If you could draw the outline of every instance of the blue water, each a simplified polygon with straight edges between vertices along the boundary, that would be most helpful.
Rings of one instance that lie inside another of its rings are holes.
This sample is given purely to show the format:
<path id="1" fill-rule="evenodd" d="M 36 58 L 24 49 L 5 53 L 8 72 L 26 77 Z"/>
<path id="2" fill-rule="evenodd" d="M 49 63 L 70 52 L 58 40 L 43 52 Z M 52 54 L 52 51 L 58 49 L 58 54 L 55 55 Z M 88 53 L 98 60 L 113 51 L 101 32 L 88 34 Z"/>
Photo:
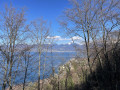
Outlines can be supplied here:
<path id="1" fill-rule="evenodd" d="M 40 76 L 42 80 L 43 78 L 43 65 L 45 62 L 45 67 L 44 78 L 47 78 L 51 76 L 52 74 L 52 68 L 55 68 L 55 73 L 59 72 L 58 71 L 58 67 L 64 64 L 70 60 L 70 59 L 75 57 L 76 55 L 76 53 L 74 52 L 54 52 L 50 53 L 52 52 L 48 52 L 46 53 L 42 53 L 41 58 L 41 74 L 40 72 L 41 76 Z M 31 57 L 29 59 L 28 69 L 27 73 L 27 77 L 26 81 L 29 82 L 33 82 L 37 80 L 38 78 L 38 68 L 39 62 L 37 61 L 39 61 L 38 57 L 39 59 L 39 54 L 36 52 L 33 53 L 32 51 L 30 54 Z M 25 66 L 28 64 L 25 64 L 25 59 L 23 56 L 22 59 L 15 62 L 19 62 L 18 72 L 17 72 L 14 84 L 24 83 L 23 82 L 23 81 L 25 70 Z M 17 64 L 15 64 L 13 70 L 16 70 L 17 68 Z M 13 72 L 13 79 L 15 75 Z M 1 75 L 0 75 L 1 77 L 3 76 Z"/>

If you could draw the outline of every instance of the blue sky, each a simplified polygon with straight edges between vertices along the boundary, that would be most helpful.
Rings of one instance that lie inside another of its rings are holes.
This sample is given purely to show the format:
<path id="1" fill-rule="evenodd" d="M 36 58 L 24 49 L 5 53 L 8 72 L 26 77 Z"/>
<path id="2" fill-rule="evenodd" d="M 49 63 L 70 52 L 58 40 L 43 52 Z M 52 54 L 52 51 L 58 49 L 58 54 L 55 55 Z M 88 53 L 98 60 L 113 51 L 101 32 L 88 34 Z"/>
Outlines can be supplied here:
<path id="1" fill-rule="evenodd" d="M 57 21 L 58 17 L 63 14 L 63 12 L 65 9 L 70 7 L 70 4 L 68 0 L 0 0 L 0 10 L 4 10 L 3 9 L 5 5 L 5 4 L 10 5 L 11 2 L 12 4 L 15 8 L 21 8 L 25 7 L 26 13 L 26 17 L 28 22 L 36 19 L 42 17 L 46 20 L 52 23 L 52 29 L 54 37 L 55 37 L 59 38 L 58 37 L 60 38 L 56 40 L 59 41 L 56 43 L 61 44 L 63 44 L 73 42 L 69 39 L 71 38 L 63 38 L 63 34 L 65 33 L 61 33 L 59 32 L 60 28 L 59 23 Z"/>
<path id="2" fill-rule="evenodd" d="M 42 17 L 46 20 L 50 21 L 51 23 L 52 21 L 52 28 L 54 32 L 56 35 L 60 35 L 61 34 L 57 32 L 59 28 L 59 23 L 58 25 L 57 19 L 61 14 L 62 16 L 62 13 L 64 9 L 69 7 L 70 5 L 68 1 L 69 0 L 0 0 L 0 8 L 2 8 L 6 5 L 5 4 L 11 5 L 9 4 L 12 3 L 14 7 L 19 8 L 25 7 L 26 9 L 26 16 L 28 17 L 26 17 L 28 21 L 34 20 L 34 19 Z"/>

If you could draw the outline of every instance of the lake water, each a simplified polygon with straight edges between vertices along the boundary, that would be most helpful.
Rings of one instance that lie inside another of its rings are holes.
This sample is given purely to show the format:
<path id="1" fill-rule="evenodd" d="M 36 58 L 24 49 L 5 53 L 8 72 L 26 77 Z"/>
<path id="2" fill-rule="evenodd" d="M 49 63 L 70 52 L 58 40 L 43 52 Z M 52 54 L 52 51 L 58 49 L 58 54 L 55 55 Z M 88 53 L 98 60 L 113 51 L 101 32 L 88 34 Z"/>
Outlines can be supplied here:
<path id="1" fill-rule="evenodd" d="M 41 74 L 40 72 L 41 76 L 41 79 L 43 79 L 43 71 L 44 73 L 44 78 L 47 78 L 51 76 L 52 72 L 52 68 L 54 67 L 55 69 L 55 73 L 59 72 L 58 71 L 58 68 L 59 66 L 64 64 L 70 60 L 70 59 L 75 57 L 76 55 L 76 53 L 74 52 L 54 52 L 50 53 L 52 52 L 48 52 L 46 53 L 42 53 L 41 60 Z M 33 51 L 30 55 L 32 56 L 29 58 L 29 62 L 28 67 L 27 77 L 26 81 L 29 82 L 33 81 L 31 82 L 33 82 L 37 80 L 38 76 L 38 69 L 39 61 L 38 63 L 39 54 L 35 52 L 34 54 Z M 24 57 L 23 60 L 20 61 L 19 64 L 20 62 L 19 66 L 17 74 L 16 73 L 15 84 L 17 84 L 22 83 L 23 81 L 25 70 L 25 66 L 28 64 L 26 64 L 24 59 L 25 59 Z M 16 70 L 17 69 L 17 65 L 14 65 L 13 71 L 14 70 Z M 42 70 L 44 70 L 43 66 L 45 62 L 45 72 Z M 13 75 L 14 77 L 14 74 Z"/>

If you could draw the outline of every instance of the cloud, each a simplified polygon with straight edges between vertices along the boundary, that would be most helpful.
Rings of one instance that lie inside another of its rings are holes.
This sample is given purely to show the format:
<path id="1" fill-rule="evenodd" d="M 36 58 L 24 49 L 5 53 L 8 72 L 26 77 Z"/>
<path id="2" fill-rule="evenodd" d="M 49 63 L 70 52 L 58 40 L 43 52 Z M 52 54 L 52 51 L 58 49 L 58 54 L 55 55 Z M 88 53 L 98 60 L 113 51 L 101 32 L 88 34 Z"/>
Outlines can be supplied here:
<path id="1" fill-rule="evenodd" d="M 83 44 L 83 38 L 78 36 L 74 36 L 70 38 L 64 38 L 60 36 L 51 36 L 53 37 L 49 36 L 48 35 L 47 39 L 52 40 L 53 40 L 57 43 L 65 44 L 69 44 L 69 45 L 73 43 L 79 44 L 79 45 Z"/>
<path id="2" fill-rule="evenodd" d="M 52 37 L 48 36 L 47 39 L 58 39 L 62 37 L 59 36 L 54 36 Z"/>
<path id="3" fill-rule="evenodd" d="M 84 41 L 73 41 L 75 42 L 71 41 L 70 42 L 66 43 L 70 45 L 74 43 L 81 45 L 85 44 L 84 43 Z"/>
<path id="4" fill-rule="evenodd" d="M 82 38 L 78 36 L 74 36 L 70 39 L 75 40 L 82 40 Z"/>
<path id="5" fill-rule="evenodd" d="M 63 38 L 60 36 L 54 36 L 52 37 L 48 36 L 47 39 L 51 39 L 63 41 L 61 40 L 70 40 L 70 38 Z"/>
<path id="6" fill-rule="evenodd" d="M 71 45 L 69 44 L 75 43 L 81 45 L 85 44 L 84 43 L 84 39 L 81 37 L 77 36 L 73 36 L 71 39 L 71 41 L 67 44 Z"/>

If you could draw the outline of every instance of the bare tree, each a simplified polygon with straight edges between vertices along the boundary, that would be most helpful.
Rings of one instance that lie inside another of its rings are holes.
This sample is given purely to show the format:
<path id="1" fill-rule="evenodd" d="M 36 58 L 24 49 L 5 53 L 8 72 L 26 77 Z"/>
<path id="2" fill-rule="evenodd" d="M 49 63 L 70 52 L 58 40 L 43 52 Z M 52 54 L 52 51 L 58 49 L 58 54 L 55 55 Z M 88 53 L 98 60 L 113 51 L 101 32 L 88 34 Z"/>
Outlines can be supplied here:
<path id="1" fill-rule="evenodd" d="M 49 36 L 50 25 L 49 27 L 48 23 L 41 18 L 42 19 L 39 19 L 35 21 L 34 20 L 31 24 L 31 30 L 32 34 L 31 32 L 32 36 L 32 40 L 33 44 L 36 44 L 37 46 L 37 51 L 39 55 L 38 62 L 39 63 L 38 68 L 38 90 L 42 89 L 39 87 L 41 86 L 40 83 L 40 78 L 41 74 L 40 76 L 41 71 L 40 73 L 41 69 L 41 59 L 42 61 L 41 56 L 43 51 L 44 53 L 43 49 L 43 45 L 47 43 L 47 39 L 46 41 L 48 34 Z"/>
<path id="2" fill-rule="evenodd" d="M 98 61 L 101 68 L 102 68 L 101 54 L 103 50 L 104 51 L 103 53 L 108 64 L 109 66 L 108 53 L 109 47 L 108 43 L 110 39 L 109 38 L 110 32 L 117 30 L 119 33 L 120 19 L 120 11 L 119 13 L 120 5 L 120 1 L 118 0 L 70 0 L 72 5 L 72 8 L 65 10 L 64 14 L 62 17 L 62 21 L 61 19 L 60 23 L 67 33 L 69 35 L 82 37 L 83 38 L 85 42 L 85 46 L 87 58 L 89 69 L 91 74 L 92 72 L 92 67 L 95 65 L 91 64 L 96 60 Z M 100 83 L 98 82 L 97 82 L 98 84 Z M 97 80 L 97 77 L 96 78 Z"/>
<path id="3" fill-rule="evenodd" d="M 17 64 L 15 63 L 19 62 L 17 61 L 15 56 L 17 55 L 15 54 L 17 50 L 17 44 L 20 44 L 20 41 L 22 44 L 22 38 L 19 36 L 24 35 L 22 34 L 26 31 L 23 30 L 24 26 L 25 19 L 24 16 L 24 12 L 25 11 L 21 10 L 18 12 L 14 7 L 13 9 L 12 4 L 10 7 L 6 7 L 5 10 L 5 12 L 1 13 L 2 20 L 1 25 L 1 38 L 0 36 L 1 45 L 0 49 L 2 57 L 3 57 L 1 61 L 1 63 L 3 67 L 2 70 L 3 68 L 4 73 L 3 82 L 2 89 L 5 90 L 5 89 L 7 85 L 7 83 L 10 88 L 10 90 L 12 90 L 13 80 L 12 81 L 13 77 L 13 71 L 16 69 L 14 68 L 13 70 L 13 66 Z"/>
<path id="4" fill-rule="evenodd" d="M 120 4 L 119 0 L 114 0 L 116 1 L 111 0 L 105 1 L 106 0 L 99 1 L 101 0 L 88 0 L 84 1 L 78 0 L 71 0 L 72 6 L 74 6 L 70 9 L 67 9 L 64 13 L 65 17 L 64 15 L 63 17 L 65 21 L 60 23 L 66 30 L 67 32 L 67 34 L 76 35 L 82 37 L 84 39 L 86 47 L 86 50 L 88 62 L 89 67 L 91 68 L 90 63 L 90 46 L 91 42 L 93 42 L 96 49 L 97 49 L 97 45 L 96 40 L 100 39 L 101 38 L 103 39 L 104 47 L 105 49 L 106 47 L 107 40 L 108 36 L 108 32 L 109 34 L 115 28 L 119 26 L 119 11 L 118 13 L 119 8 L 119 4 Z M 96 53 L 98 52 L 97 50 Z M 106 5 L 108 6 L 105 6 Z"/>
<path id="5" fill-rule="evenodd" d="M 29 45 L 31 46 L 27 45 L 26 45 L 22 51 L 20 55 L 21 55 L 23 60 L 20 61 L 25 61 L 22 63 L 25 63 L 21 66 L 24 67 L 23 72 L 24 72 L 23 83 L 23 90 L 25 90 L 26 82 L 27 82 L 26 79 L 28 78 L 29 74 L 29 73 L 33 73 L 29 70 L 29 68 L 31 64 L 32 63 L 33 63 L 31 59 L 32 56 L 30 50 L 31 50 L 33 46 Z M 33 58 L 32 57 L 32 59 L 33 59 Z M 31 63 L 30 64 L 30 62 L 31 62 Z"/>

